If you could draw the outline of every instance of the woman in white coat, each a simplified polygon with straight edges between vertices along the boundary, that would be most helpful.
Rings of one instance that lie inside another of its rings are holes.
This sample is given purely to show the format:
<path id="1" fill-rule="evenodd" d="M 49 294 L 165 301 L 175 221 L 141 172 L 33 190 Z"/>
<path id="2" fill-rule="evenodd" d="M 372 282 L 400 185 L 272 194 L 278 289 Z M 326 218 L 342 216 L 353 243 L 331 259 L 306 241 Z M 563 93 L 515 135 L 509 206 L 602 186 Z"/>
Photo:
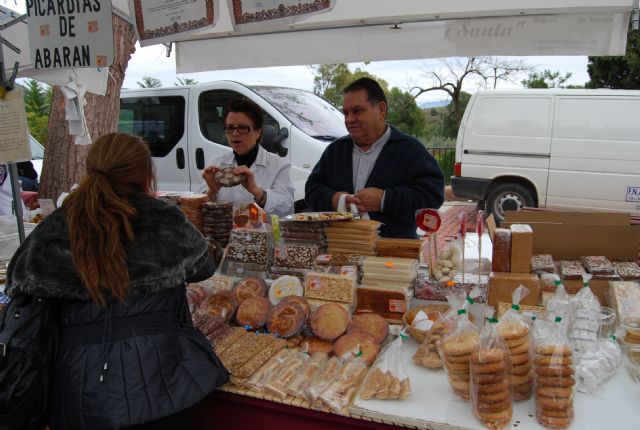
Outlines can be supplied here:
<path id="1" fill-rule="evenodd" d="M 204 171 L 202 176 L 208 187 L 207 193 L 212 200 L 224 200 L 236 203 L 245 203 L 253 200 L 270 215 L 275 214 L 281 217 L 294 213 L 294 189 L 290 176 L 290 164 L 288 160 L 265 150 L 259 143 L 262 134 L 263 116 L 261 108 L 253 102 L 247 99 L 236 99 L 231 101 L 225 110 L 224 117 L 224 130 L 233 153 L 223 155 L 215 158 L 210 165 Z M 215 178 L 215 172 L 226 167 L 235 167 L 234 174 L 245 174 L 245 179 L 241 184 L 234 187 L 223 187 Z"/>

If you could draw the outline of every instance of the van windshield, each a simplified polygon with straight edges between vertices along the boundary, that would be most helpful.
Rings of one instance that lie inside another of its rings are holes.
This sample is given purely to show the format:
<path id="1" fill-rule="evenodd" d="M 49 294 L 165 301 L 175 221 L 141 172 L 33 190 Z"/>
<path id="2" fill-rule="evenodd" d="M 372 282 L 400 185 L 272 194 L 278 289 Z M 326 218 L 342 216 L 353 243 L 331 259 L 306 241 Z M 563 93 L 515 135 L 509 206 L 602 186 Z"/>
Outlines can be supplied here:
<path id="1" fill-rule="evenodd" d="M 251 86 L 250 88 L 274 106 L 290 121 L 298 128 L 310 136 L 320 140 L 331 141 L 347 134 L 342 113 L 326 101 L 312 92 L 291 88 L 264 86 Z"/>

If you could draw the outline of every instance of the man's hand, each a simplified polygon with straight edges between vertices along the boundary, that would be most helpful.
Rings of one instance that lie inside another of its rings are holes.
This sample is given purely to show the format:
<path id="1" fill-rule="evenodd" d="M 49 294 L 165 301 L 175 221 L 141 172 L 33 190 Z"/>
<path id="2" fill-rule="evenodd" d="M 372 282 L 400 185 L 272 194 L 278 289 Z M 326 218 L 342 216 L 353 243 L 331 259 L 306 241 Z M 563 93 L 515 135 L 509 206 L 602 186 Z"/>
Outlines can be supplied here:
<path id="1" fill-rule="evenodd" d="M 382 199 L 384 192 L 382 189 L 370 187 L 371 188 L 365 188 L 360 190 L 353 196 L 355 200 L 357 200 L 356 204 L 359 211 L 362 212 L 379 212 L 381 208 Z"/>
<path id="2" fill-rule="evenodd" d="M 346 195 L 345 202 L 347 205 L 351 203 L 353 203 L 357 205 L 361 203 L 360 202 L 359 200 L 353 196 L 351 196 L 348 192 L 342 191 L 340 191 L 333 194 L 331 202 L 333 210 L 337 211 L 339 200 L 341 195 Z M 347 206 L 347 211 L 349 211 L 349 209 Z"/>

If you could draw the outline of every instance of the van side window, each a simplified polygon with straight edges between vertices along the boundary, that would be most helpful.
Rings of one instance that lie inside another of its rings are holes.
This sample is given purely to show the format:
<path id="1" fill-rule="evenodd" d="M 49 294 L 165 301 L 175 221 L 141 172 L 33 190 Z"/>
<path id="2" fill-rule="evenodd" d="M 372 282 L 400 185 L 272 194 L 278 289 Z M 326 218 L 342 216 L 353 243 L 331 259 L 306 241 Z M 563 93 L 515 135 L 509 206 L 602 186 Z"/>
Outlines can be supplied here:
<path id="1" fill-rule="evenodd" d="M 550 103 L 549 98 L 524 97 L 515 98 L 505 97 L 488 97 L 482 99 L 478 110 L 478 114 L 472 124 L 473 130 L 477 135 L 486 136 L 509 136 L 532 137 L 549 137 L 551 128 Z"/>
<path id="2" fill-rule="evenodd" d="M 159 97 L 120 98 L 120 113 L 118 125 L 118 131 L 142 137 L 149 146 L 153 157 L 164 157 L 175 147 L 184 134 L 185 102 L 184 98 L 179 96 L 165 96 Z"/>
<path id="3" fill-rule="evenodd" d="M 224 109 L 231 99 L 246 97 L 241 94 L 234 91 L 226 90 L 212 90 L 204 92 L 200 95 L 198 103 L 200 130 L 203 136 L 207 139 L 211 141 L 224 146 L 229 146 L 224 132 L 224 124 L 223 119 Z M 264 121 L 264 125 L 269 125 L 275 128 L 276 132 L 279 130 L 279 125 L 275 119 L 263 110 Z"/>
<path id="4" fill-rule="evenodd" d="M 637 130 L 638 114 L 640 110 L 640 100 L 631 98 L 625 99 L 619 98 L 608 98 L 601 96 L 596 96 L 591 99 L 566 97 L 559 100 L 558 105 L 557 137 L 567 139 L 582 139 L 592 141 L 607 141 L 636 142 L 638 138 Z"/>

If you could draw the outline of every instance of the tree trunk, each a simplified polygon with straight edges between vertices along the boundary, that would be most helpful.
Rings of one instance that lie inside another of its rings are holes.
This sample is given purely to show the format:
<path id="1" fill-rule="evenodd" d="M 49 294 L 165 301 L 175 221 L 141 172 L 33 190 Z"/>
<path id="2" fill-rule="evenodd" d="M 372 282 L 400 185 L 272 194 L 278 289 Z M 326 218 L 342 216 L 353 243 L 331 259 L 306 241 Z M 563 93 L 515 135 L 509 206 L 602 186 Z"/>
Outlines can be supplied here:
<path id="1" fill-rule="evenodd" d="M 65 100 L 59 87 L 55 87 L 51 105 L 43 169 L 39 194 L 40 198 L 51 198 L 55 201 L 62 192 L 68 191 L 73 184 L 79 182 L 84 173 L 84 161 L 89 146 L 74 144 L 75 137 L 69 134 L 67 121 L 65 119 Z M 137 37 L 134 27 L 121 18 L 113 15 L 114 50 L 114 61 L 109 70 L 110 74 L 108 78 L 106 96 L 100 96 L 90 93 L 86 93 L 85 117 L 92 141 L 103 135 L 117 130 L 119 111 L 120 92 L 128 62 L 135 49 L 135 44 Z"/>

